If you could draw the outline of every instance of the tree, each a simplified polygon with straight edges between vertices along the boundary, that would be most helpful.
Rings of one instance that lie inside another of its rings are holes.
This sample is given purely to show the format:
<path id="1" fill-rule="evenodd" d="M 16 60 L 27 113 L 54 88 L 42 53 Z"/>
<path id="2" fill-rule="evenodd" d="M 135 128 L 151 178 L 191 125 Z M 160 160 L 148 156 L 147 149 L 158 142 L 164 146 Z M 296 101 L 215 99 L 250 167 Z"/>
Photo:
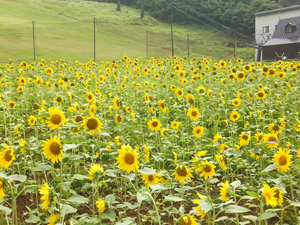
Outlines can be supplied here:
<path id="1" fill-rule="evenodd" d="M 144 13 L 145 9 L 144 0 L 141 0 L 141 14 L 140 18 L 143 19 L 144 17 Z"/>
<path id="2" fill-rule="evenodd" d="M 121 0 L 117 0 L 117 6 L 116 11 L 121 12 Z"/>

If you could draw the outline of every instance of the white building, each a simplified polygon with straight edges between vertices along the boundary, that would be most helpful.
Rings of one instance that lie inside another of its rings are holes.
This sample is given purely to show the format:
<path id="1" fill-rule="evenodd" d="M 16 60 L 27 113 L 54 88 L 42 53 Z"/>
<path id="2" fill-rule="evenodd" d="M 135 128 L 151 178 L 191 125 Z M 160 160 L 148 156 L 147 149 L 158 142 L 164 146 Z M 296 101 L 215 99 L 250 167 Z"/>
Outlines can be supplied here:
<path id="1" fill-rule="evenodd" d="M 287 18 L 300 16 L 300 5 L 295 5 L 297 6 L 294 6 L 278 9 L 261 12 L 255 14 L 255 35 L 256 43 L 261 45 L 263 44 L 271 38 L 280 19 L 284 19 Z"/>
<path id="2" fill-rule="evenodd" d="M 289 18 L 296 17 L 300 16 L 300 5 L 295 5 L 297 6 L 293 6 L 284 8 L 277 9 L 261 12 L 255 14 L 255 35 L 256 43 L 260 46 L 264 45 L 265 43 L 271 39 L 274 33 L 276 27 L 280 19 L 284 19 Z M 262 51 L 256 49 L 255 59 L 256 61 L 260 61 L 263 57 L 262 56 Z"/>

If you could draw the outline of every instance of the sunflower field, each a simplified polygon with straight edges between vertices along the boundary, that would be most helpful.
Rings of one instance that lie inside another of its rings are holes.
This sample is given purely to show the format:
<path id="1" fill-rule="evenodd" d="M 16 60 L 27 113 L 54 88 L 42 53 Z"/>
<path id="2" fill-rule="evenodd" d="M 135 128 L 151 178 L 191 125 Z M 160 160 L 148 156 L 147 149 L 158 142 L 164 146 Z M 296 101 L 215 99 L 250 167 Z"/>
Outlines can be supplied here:
<path id="1" fill-rule="evenodd" d="M 119 225 L 142 224 L 174 224 L 185 225 L 208 224 L 260 224 L 300 224 L 300 63 L 295 61 L 259 63 L 245 62 L 240 59 L 214 61 L 208 58 L 180 58 L 175 56 L 167 58 L 134 59 L 124 56 L 121 60 L 109 62 L 71 62 L 60 60 L 15 63 L 11 59 L 0 67 L 0 224 L 67 224 L 115 224 Z"/>

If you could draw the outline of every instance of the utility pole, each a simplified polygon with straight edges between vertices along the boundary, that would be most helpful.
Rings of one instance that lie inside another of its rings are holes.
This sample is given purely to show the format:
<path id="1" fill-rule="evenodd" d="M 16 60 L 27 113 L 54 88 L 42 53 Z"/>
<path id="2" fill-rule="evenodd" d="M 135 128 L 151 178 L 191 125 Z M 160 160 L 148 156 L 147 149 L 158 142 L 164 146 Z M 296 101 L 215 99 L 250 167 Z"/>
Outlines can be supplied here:
<path id="1" fill-rule="evenodd" d="M 35 34 L 34 21 L 32 21 L 32 25 L 33 35 L 33 51 L 34 61 L 36 61 L 35 52 Z"/>
<path id="2" fill-rule="evenodd" d="M 236 57 L 236 33 L 234 29 L 233 33 L 234 31 L 233 36 L 234 34 L 234 50 L 233 54 L 234 60 Z"/>
<path id="3" fill-rule="evenodd" d="M 172 58 L 174 55 L 174 48 L 173 33 L 173 14 L 171 9 L 171 36 L 172 50 Z"/>

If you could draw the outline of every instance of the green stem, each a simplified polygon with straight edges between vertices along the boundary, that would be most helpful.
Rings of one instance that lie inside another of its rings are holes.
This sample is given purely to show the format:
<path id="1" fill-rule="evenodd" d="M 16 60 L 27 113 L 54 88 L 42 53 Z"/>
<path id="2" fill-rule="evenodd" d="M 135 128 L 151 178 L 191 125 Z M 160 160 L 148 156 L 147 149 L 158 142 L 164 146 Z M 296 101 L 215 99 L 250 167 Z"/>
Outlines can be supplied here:
<path id="1" fill-rule="evenodd" d="M 157 206 L 156 208 L 156 203 L 151 194 L 150 194 L 146 192 L 146 193 L 151 199 L 153 203 L 154 208 L 156 212 L 158 221 L 158 224 L 161 225 L 160 217 L 158 211 Z"/>
<path id="2" fill-rule="evenodd" d="M 291 194 L 292 200 L 294 203 L 294 196 L 293 189 L 292 178 L 290 172 L 288 173 L 289 177 L 289 183 L 290 181 Z M 298 215 L 297 211 L 296 206 L 292 207 L 294 208 L 294 212 L 296 217 L 297 224 L 299 224 Z"/>

